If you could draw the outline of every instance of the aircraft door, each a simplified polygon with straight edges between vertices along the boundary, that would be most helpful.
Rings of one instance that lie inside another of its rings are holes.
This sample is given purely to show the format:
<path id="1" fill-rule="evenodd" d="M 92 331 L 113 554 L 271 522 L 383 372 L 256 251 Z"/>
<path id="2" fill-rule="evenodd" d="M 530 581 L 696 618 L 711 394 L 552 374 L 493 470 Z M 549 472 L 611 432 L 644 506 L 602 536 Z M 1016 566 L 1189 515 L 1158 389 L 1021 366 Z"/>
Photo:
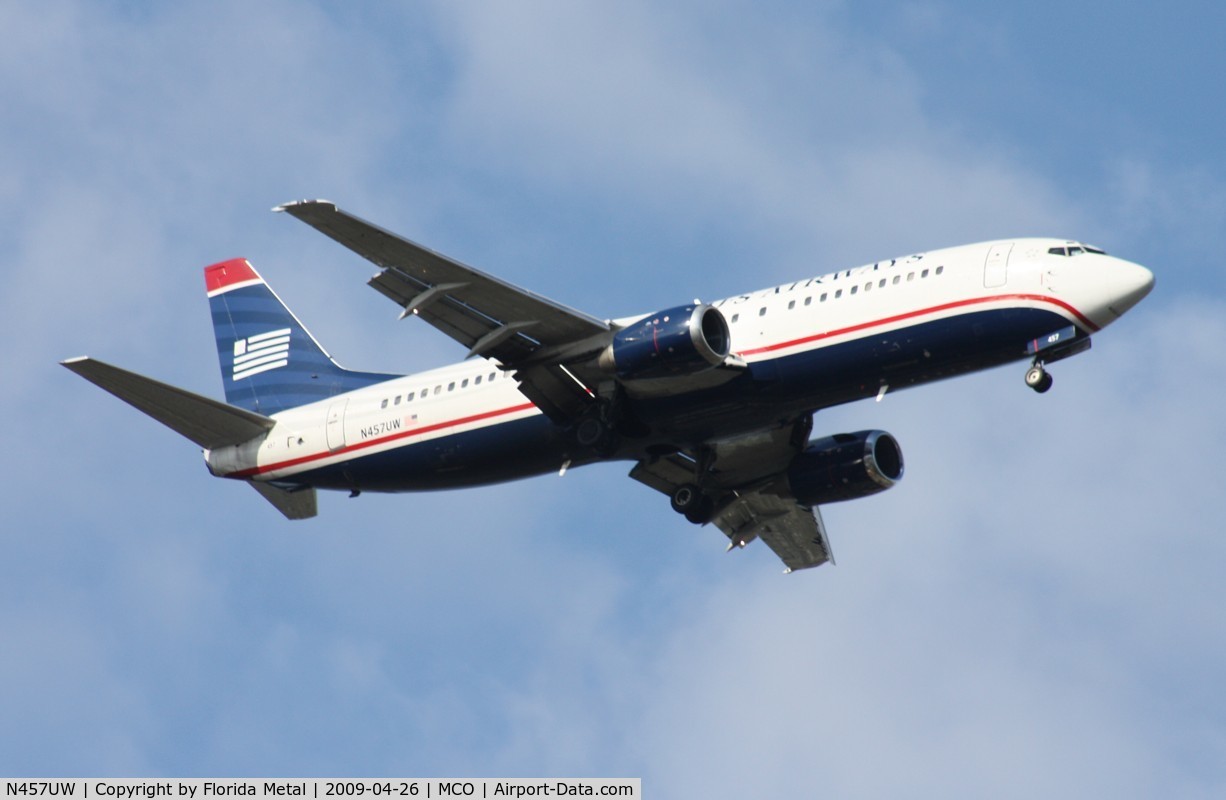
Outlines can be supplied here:
<path id="1" fill-rule="evenodd" d="M 1007 269 L 1008 259 L 1013 246 L 1012 242 L 991 245 L 985 262 L 984 275 L 984 288 L 995 288 L 1004 286 L 1007 280 Z"/>
<path id="2" fill-rule="evenodd" d="M 326 440 L 329 451 L 335 452 L 343 448 L 346 444 L 344 427 L 345 423 L 345 414 L 348 398 L 333 402 L 328 408 L 326 422 Z"/>

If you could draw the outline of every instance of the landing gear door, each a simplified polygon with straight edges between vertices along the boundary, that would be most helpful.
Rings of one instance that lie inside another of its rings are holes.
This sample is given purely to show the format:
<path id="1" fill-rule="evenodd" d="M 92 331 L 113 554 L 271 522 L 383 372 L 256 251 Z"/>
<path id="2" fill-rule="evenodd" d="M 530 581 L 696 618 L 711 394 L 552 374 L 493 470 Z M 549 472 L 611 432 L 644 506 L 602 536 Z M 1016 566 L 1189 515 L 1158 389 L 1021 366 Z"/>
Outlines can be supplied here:
<path id="1" fill-rule="evenodd" d="M 984 288 L 996 288 L 1004 286 L 1007 280 L 1007 267 L 1009 255 L 1013 246 L 1012 242 L 991 245 L 985 261 L 984 278 Z"/>
<path id="2" fill-rule="evenodd" d="M 348 398 L 333 402 L 328 408 L 326 423 L 326 440 L 329 451 L 335 452 L 345 447 L 345 414 Z"/>

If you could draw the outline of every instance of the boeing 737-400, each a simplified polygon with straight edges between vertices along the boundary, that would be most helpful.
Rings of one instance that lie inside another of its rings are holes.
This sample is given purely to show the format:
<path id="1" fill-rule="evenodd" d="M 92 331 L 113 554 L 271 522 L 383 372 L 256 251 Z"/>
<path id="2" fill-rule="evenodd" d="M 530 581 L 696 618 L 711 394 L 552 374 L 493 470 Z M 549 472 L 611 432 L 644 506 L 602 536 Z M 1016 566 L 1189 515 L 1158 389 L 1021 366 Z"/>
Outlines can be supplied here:
<path id="1" fill-rule="evenodd" d="M 869 430 L 810 439 L 814 413 L 821 409 L 1016 361 L 1026 362 L 1025 383 L 1040 393 L 1053 385 L 1046 365 L 1087 350 L 1094 335 L 1148 295 L 1154 283 L 1151 271 L 1074 240 L 1029 238 L 966 245 L 872 263 L 707 303 L 696 302 L 612 321 L 594 317 L 498 279 L 361 220 L 326 201 L 310 200 L 278 207 L 378 265 L 369 284 L 401 308 L 400 317 L 418 317 L 468 348 L 466 361 L 411 376 L 353 371 L 339 367 L 245 259 L 233 259 L 204 268 L 226 401 L 200 396 L 84 356 L 62 364 L 198 444 L 213 475 L 247 482 L 291 520 L 316 515 L 316 490 L 399 492 L 477 486 L 617 459 L 634 464 L 629 476 L 668 496 L 673 509 L 695 524 L 713 524 L 728 537 L 730 549 L 761 538 L 791 570 L 821 565 L 833 558 L 819 506 L 882 492 L 903 478 L 903 455 L 897 440 L 885 431 Z"/>

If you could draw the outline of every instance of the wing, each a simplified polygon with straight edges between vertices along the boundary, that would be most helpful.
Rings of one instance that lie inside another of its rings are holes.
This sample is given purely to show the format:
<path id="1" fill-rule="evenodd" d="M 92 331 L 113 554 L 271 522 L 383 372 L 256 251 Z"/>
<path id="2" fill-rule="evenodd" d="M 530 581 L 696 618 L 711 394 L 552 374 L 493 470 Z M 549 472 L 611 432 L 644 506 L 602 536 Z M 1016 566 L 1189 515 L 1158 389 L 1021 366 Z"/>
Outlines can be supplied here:
<path id="1" fill-rule="evenodd" d="M 522 391 L 546 413 L 560 421 L 571 419 L 591 402 L 590 389 L 560 364 L 595 352 L 607 342 L 612 329 L 605 322 L 467 266 L 338 209 L 332 202 L 306 199 L 274 208 L 292 215 L 382 268 L 368 284 L 402 307 L 402 317 L 416 315 L 469 349 L 469 354 L 498 359 L 505 367 L 516 369 Z"/>
<path id="2" fill-rule="evenodd" d="M 788 493 L 782 473 L 804 446 L 811 428 L 811 417 L 805 416 L 778 427 L 710 443 L 706 452 L 697 457 L 684 453 L 640 461 L 630 473 L 631 477 L 669 496 L 679 487 L 701 481 L 703 488 L 719 495 L 716 514 L 711 520 L 730 540 L 729 548 L 743 547 L 755 538 L 760 538 L 779 556 L 790 571 L 817 566 L 834 560 L 818 508 L 803 507 Z"/>
<path id="3" fill-rule="evenodd" d="M 833 562 L 833 557 L 819 509 L 800 506 L 794 499 L 761 491 L 751 491 L 737 497 L 734 501 L 720 510 L 712 522 L 730 538 L 730 546 L 742 547 L 755 537 L 760 538 L 779 556 L 787 568 L 786 572 L 818 566 L 828 561 Z"/>

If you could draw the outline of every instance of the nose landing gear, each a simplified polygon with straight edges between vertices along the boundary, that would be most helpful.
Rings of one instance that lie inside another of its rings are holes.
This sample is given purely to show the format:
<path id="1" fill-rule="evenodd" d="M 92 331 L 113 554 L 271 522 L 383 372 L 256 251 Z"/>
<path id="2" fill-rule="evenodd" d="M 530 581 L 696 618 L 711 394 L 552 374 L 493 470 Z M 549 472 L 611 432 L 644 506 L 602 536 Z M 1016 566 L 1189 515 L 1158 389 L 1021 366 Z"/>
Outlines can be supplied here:
<path id="1" fill-rule="evenodd" d="M 1051 374 L 1047 372 L 1042 362 L 1036 359 L 1025 375 L 1025 382 L 1030 388 L 1039 393 L 1045 393 L 1053 386 L 1053 379 Z"/>

